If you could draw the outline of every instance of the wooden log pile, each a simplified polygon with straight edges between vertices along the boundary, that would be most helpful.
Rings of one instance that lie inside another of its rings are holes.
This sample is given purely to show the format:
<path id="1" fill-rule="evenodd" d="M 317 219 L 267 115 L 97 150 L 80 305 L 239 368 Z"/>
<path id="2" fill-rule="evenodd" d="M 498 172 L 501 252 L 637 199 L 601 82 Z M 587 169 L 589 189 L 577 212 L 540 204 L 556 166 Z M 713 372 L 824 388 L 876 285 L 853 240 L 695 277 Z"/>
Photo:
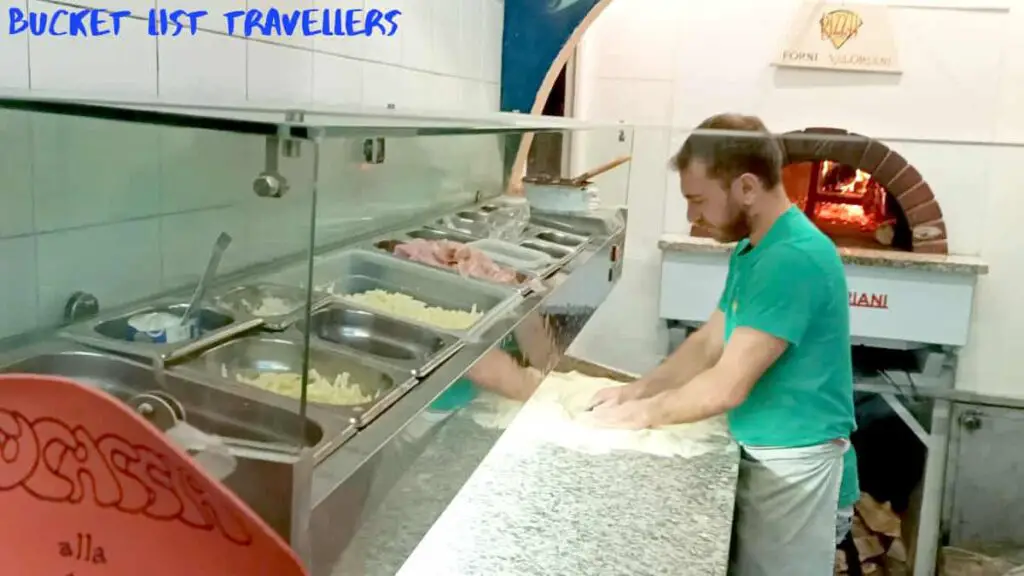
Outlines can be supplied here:
<path id="1" fill-rule="evenodd" d="M 910 576 L 912 572 L 908 556 L 908 549 L 901 534 L 902 521 L 888 503 L 879 503 L 867 493 L 862 493 L 860 501 L 856 504 L 852 532 L 863 575 L 888 576 Z M 1014 547 L 1005 549 L 997 546 L 984 547 L 984 552 L 951 546 L 945 546 L 940 550 L 937 565 L 937 576 L 1024 576 L 1024 549 Z M 842 551 L 837 551 L 836 576 L 846 576 L 848 572 L 846 559 Z"/>
<path id="2" fill-rule="evenodd" d="M 855 508 L 852 531 L 859 558 L 863 575 L 892 576 L 909 576 L 910 572 L 907 559 L 907 550 L 901 534 L 901 520 L 888 503 L 879 503 L 867 493 L 863 493 Z M 847 575 L 847 560 L 842 551 L 837 551 L 836 575 Z"/>

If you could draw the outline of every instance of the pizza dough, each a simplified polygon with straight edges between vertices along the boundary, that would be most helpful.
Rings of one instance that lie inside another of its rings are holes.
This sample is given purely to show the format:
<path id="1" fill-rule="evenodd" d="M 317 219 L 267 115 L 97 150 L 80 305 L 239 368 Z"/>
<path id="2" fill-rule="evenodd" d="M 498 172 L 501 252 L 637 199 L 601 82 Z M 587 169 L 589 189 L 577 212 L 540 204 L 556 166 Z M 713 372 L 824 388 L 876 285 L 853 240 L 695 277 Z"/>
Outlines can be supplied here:
<path id="1" fill-rule="evenodd" d="M 506 398 L 496 393 L 484 390 L 472 403 L 469 407 L 469 412 L 474 422 L 484 428 L 506 430 L 523 407 L 524 403 L 519 401 Z"/>
<path id="2" fill-rule="evenodd" d="M 667 426 L 639 431 L 599 428 L 579 417 L 585 412 L 587 404 L 596 391 L 606 387 L 624 385 L 614 380 L 586 376 L 576 372 L 550 374 L 527 403 L 520 408 L 516 406 L 517 414 L 506 435 L 524 443 L 543 442 L 590 454 L 606 454 L 615 451 L 633 451 L 664 457 L 692 458 L 720 448 L 722 442 L 709 442 L 712 438 L 729 436 L 722 417 L 696 423 Z M 493 416 L 491 421 L 500 421 L 500 416 Z"/>

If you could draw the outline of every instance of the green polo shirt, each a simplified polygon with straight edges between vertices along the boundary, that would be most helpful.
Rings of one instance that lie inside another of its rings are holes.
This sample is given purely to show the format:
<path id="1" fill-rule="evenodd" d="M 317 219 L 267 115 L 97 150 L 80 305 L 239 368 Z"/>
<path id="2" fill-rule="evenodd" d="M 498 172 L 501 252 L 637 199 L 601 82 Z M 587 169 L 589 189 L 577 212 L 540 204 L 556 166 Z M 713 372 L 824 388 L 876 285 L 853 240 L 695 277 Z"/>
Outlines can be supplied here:
<path id="1" fill-rule="evenodd" d="M 797 207 L 790 207 L 755 247 L 746 239 L 739 242 L 730 258 L 727 282 L 718 306 L 725 316 L 725 342 L 738 326 L 752 328 L 787 341 L 787 350 L 757 382 L 744 403 L 728 413 L 729 429 L 736 440 L 744 445 L 770 447 L 801 447 L 849 437 L 855 428 L 851 349 L 846 277 L 843 265 L 834 244 Z M 860 496 L 853 448 L 845 456 L 840 507 L 851 505 Z"/>

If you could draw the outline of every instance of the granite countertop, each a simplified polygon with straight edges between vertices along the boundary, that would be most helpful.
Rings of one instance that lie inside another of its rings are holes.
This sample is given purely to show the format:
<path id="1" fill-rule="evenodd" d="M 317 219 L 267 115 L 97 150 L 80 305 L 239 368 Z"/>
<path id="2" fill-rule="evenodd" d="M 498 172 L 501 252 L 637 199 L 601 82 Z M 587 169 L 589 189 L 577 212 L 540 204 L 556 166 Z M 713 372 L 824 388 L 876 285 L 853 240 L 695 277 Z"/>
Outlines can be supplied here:
<path id="1" fill-rule="evenodd" d="M 982 275 L 988 273 L 988 265 L 979 258 L 970 256 L 930 254 L 860 248 L 839 248 L 840 254 L 845 264 L 868 266 L 923 270 L 928 271 Z M 666 234 L 659 239 L 658 248 L 665 252 L 710 253 L 730 253 L 736 244 L 723 244 L 709 238 L 694 237 L 678 234 Z"/>
<path id="2" fill-rule="evenodd" d="M 521 418 L 511 424 L 401 568 L 399 576 L 548 575 L 631 575 L 713 576 L 726 574 L 738 464 L 738 449 L 727 437 L 708 436 L 711 451 L 691 458 L 667 458 L 632 452 L 592 455 L 524 438 L 537 436 L 517 431 Z"/>

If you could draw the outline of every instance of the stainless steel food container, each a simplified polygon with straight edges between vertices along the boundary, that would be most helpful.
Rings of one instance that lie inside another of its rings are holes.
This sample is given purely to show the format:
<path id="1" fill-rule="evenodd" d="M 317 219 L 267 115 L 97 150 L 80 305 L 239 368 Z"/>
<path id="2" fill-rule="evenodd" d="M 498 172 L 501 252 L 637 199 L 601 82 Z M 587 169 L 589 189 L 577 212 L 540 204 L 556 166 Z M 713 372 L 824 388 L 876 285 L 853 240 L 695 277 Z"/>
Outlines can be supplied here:
<path id="1" fill-rule="evenodd" d="M 218 307 L 229 311 L 237 318 L 260 320 L 263 327 L 272 330 L 283 330 L 305 316 L 305 304 L 307 297 L 307 290 L 300 287 L 269 283 L 252 283 L 239 286 L 225 287 L 211 293 L 210 298 Z M 268 315 L 257 315 L 252 308 L 267 296 L 295 304 L 291 310 L 285 313 Z M 320 309 L 330 301 L 330 295 L 319 291 L 313 291 L 310 307 L 312 312 Z"/>
<path id="2" fill-rule="evenodd" d="M 312 314 L 309 326 L 310 335 L 321 347 L 339 347 L 352 353 L 368 356 L 378 361 L 419 378 L 424 377 L 462 348 L 462 342 L 454 336 L 389 317 L 373 311 L 361 309 L 343 302 L 335 302 Z M 295 324 L 295 330 L 303 334 L 308 327 L 303 319 Z"/>
<path id="3" fill-rule="evenodd" d="M 542 252 L 550 256 L 554 259 L 550 267 L 532 271 L 523 270 L 541 278 L 545 278 L 563 266 L 565 262 L 579 251 L 562 245 L 549 243 L 539 239 L 534 236 L 527 236 L 515 243 L 521 246 Z M 400 234 L 414 239 L 437 240 L 449 240 L 468 244 L 483 239 L 467 235 L 454 230 L 435 227 L 429 225 L 406 230 Z M 540 232 L 541 228 L 535 226 L 527 229 L 535 233 Z"/>
<path id="4" fill-rule="evenodd" d="M 405 294 L 430 306 L 451 310 L 470 311 L 474 306 L 483 316 L 470 327 L 463 330 L 447 329 L 412 319 L 394 315 L 386 311 L 373 309 L 376 313 L 471 341 L 522 300 L 522 294 L 517 287 L 493 284 L 463 277 L 447 271 L 411 262 L 375 250 L 351 249 L 316 257 L 312 263 L 315 288 L 339 297 L 375 290 Z M 273 276 L 275 281 L 301 284 L 305 282 L 305 266 L 297 266 Z M 366 308 L 346 300 L 353 307 Z"/>
<path id="5" fill-rule="evenodd" d="M 301 374 L 303 369 L 304 349 L 300 334 L 268 334 L 264 333 L 245 336 L 220 344 L 181 366 L 182 370 L 200 372 L 213 381 L 226 381 L 237 387 L 243 387 L 256 396 L 279 401 L 283 398 L 297 403 L 299 399 L 269 391 L 238 380 L 239 376 L 252 378 L 260 373 L 288 373 Z M 308 401 L 319 410 L 359 426 L 365 426 L 416 383 L 416 378 L 409 372 L 403 372 L 392 367 L 379 364 L 339 349 L 329 349 L 310 345 L 308 367 L 330 381 L 345 373 L 349 374 L 349 382 L 358 386 L 363 393 L 372 395 L 372 399 L 364 403 L 352 405 L 339 405 Z"/>
<path id="6" fill-rule="evenodd" d="M 385 235 L 374 239 L 366 244 L 365 248 L 377 250 L 396 258 L 419 265 L 446 272 L 461 277 L 467 278 L 454 269 L 436 266 L 405 258 L 394 254 L 395 248 L 400 244 L 411 240 L 414 238 L 403 233 Z M 512 271 L 516 276 L 516 283 L 504 283 L 485 278 L 471 277 L 471 279 L 501 286 L 513 286 L 523 293 L 530 291 L 537 278 L 541 277 L 537 272 L 503 264 L 497 262 L 496 264 Z M 474 240 L 463 242 L 456 240 L 467 245 Z"/>
<path id="7" fill-rule="evenodd" d="M 178 316 L 183 315 L 189 304 L 183 299 L 163 299 L 148 305 L 112 312 L 94 319 L 72 325 L 60 332 L 61 336 L 98 348 L 138 358 L 155 359 L 168 363 L 252 329 L 260 325 L 263 321 L 250 317 L 238 317 L 210 302 L 204 302 L 196 317 L 198 337 L 190 340 L 177 342 L 151 342 L 135 340 L 136 331 L 129 326 L 130 319 L 141 314 L 156 312 L 165 312 Z"/>

